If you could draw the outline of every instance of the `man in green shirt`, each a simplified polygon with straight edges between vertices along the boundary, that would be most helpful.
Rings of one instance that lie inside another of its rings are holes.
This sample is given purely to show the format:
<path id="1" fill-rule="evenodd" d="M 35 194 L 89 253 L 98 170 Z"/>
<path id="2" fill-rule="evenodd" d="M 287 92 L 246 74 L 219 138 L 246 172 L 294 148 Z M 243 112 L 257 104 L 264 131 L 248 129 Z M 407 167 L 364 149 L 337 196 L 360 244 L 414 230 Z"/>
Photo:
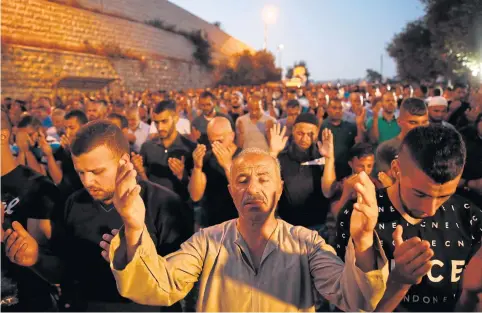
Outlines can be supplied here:
<path id="1" fill-rule="evenodd" d="M 400 132 L 400 127 L 395 116 L 395 112 L 397 107 L 397 102 L 395 94 L 391 92 L 386 92 L 388 93 L 383 94 L 382 98 L 378 105 L 375 105 L 372 110 L 373 110 L 373 116 L 378 118 L 373 118 L 369 119 L 367 123 L 367 127 L 369 134 L 371 142 L 375 144 L 379 144 L 383 142 L 391 139 L 397 136 Z M 379 111 L 383 107 L 382 116 L 379 116 Z"/>

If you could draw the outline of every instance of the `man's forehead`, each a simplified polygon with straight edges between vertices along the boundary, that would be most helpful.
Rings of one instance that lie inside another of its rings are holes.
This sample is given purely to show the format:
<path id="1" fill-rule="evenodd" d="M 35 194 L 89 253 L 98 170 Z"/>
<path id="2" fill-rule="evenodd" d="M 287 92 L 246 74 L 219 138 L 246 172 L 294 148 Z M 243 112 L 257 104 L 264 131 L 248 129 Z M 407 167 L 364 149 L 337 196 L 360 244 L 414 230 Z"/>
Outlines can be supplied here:
<path id="1" fill-rule="evenodd" d="M 239 173 L 250 172 L 254 172 L 256 173 L 270 171 L 274 171 L 275 167 L 275 161 L 270 159 L 270 157 L 261 155 L 255 155 L 251 156 L 245 156 L 237 160 L 234 165 L 234 170 Z"/>

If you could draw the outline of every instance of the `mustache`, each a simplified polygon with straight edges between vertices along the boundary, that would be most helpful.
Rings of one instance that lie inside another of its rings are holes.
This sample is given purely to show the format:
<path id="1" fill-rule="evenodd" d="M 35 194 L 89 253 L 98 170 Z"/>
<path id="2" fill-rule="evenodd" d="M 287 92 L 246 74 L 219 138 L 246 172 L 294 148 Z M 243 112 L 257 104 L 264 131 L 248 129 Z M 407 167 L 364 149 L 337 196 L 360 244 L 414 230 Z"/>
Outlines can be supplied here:
<path id="1" fill-rule="evenodd" d="M 261 202 L 266 203 L 267 202 L 264 196 L 260 194 L 256 194 L 252 195 L 248 194 L 243 200 L 243 205 L 248 203 L 252 202 L 263 201 Z"/>

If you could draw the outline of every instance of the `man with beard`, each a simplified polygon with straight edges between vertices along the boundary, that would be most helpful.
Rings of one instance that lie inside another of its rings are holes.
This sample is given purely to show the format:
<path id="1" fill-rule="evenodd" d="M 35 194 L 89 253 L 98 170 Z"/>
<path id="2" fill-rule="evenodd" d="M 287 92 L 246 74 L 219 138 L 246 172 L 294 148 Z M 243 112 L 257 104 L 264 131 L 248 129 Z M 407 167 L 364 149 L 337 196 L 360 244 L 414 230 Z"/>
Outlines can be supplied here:
<path id="1" fill-rule="evenodd" d="M 398 124 L 396 119 L 395 112 L 397 108 L 397 103 L 395 94 L 391 92 L 386 92 L 382 97 L 381 106 L 377 105 L 372 108 L 373 112 L 373 118 L 369 119 L 367 123 L 367 127 L 371 141 L 375 144 L 379 144 L 391 139 L 397 136 L 400 132 L 400 128 Z M 382 115 L 383 116 L 379 116 L 380 108 L 383 108 Z"/>
<path id="2" fill-rule="evenodd" d="M 215 107 L 215 97 L 210 91 L 204 91 L 200 96 L 199 100 L 198 107 L 203 113 L 192 121 L 191 139 L 201 144 L 209 146 L 209 140 L 207 134 L 207 126 L 210 120 L 218 116 L 224 117 L 228 119 L 234 127 L 234 125 L 230 116 L 219 112 L 216 112 Z"/>
<path id="3" fill-rule="evenodd" d="M 208 137 L 212 147 L 212 151 L 208 151 L 205 145 L 199 144 L 193 153 L 193 161 L 194 165 L 189 184 L 189 192 L 193 201 L 200 201 L 202 198 L 203 217 L 202 226 L 210 226 L 218 224 L 237 217 L 237 212 L 227 187 L 232 158 L 241 152 L 241 149 L 236 146 L 234 142 L 235 135 L 229 120 L 223 117 L 216 117 L 209 122 L 207 129 Z"/>
<path id="4" fill-rule="evenodd" d="M 329 211 L 329 203 L 322 193 L 321 185 L 324 168 L 317 164 L 309 165 L 304 163 L 322 158 L 333 157 L 322 150 L 321 144 L 318 150 L 315 141 L 318 134 L 318 121 L 315 115 L 308 113 L 302 113 L 296 119 L 294 123 L 292 135 L 293 141 L 283 150 L 286 139 L 284 132 L 280 129 L 281 125 L 277 124 L 272 132 L 270 146 L 271 155 L 277 155 L 281 166 L 281 174 L 284 182 L 282 195 L 278 204 L 278 212 L 280 217 L 290 224 L 303 226 L 315 230 L 320 230 L 325 223 L 326 218 Z M 333 145 L 332 141 L 328 140 L 324 140 L 325 148 Z M 332 139 L 331 132 L 327 130 L 330 136 Z"/>
<path id="5" fill-rule="evenodd" d="M 396 182 L 391 187 L 377 191 L 378 209 L 379 213 L 377 230 L 383 243 L 383 249 L 389 259 L 395 259 L 396 266 L 392 269 L 387 286 L 387 291 L 376 310 L 392 312 L 393 310 L 418 312 L 425 311 L 453 311 L 458 297 L 461 285 L 460 277 L 465 265 L 480 246 L 482 213 L 480 209 L 464 198 L 454 194 L 461 177 L 466 157 L 466 149 L 461 135 L 454 129 L 438 125 L 414 128 L 403 139 L 398 158 L 392 162 L 392 169 L 396 177 Z M 353 202 L 349 202 L 338 214 L 337 249 L 338 255 L 344 255 L 350 228 Z M 404 254 L 393 252 L 403 240 L 421 246 L 412 248 Z M 412 265 L 407 261 L 411 258 L 427 261 L 431 260 L 431 269 Z M 422 279 L 411 280 L 410 275 L 424 275 Z"/>
<path id="6" fill-rule="evenodd" d="M 107 105 L 104 100 L 93 100 L 95 101 L 90 101 L 85 105 L 86 109 L 85 111 L 89 121 L 99 120 L 104 118 L 107 112 Z"/>
<path id="7" fill-rule="evenodd" d="M 13 250 L 7 240 L 13 241 L 16 237 L 8 238 L 8 233 L 4 236 L 3 231 L 8 228 L 19 229 L 26 229 L 38 242 L 44 242 L 51 237 L 51 218 L 55 208 L 56 202 L 60 197 L 60 192 L 50 180 L 29 168 L 19 164 L 11 152 L 9 142 L 12 131 L 10 121 L 6 113 L 1 111 L 1 191 L 2 211 L 2 243 L 2 258 L 1 266 L 2 276 L 2 299 L 4 293 L 5 283 L 3 275 L 17 285 L 17 293 L 18 304 L 6 307 L 2 306 L 2 311 L 53 311 L 55 307 L 51 294 L 52 289 L 50 285 L 29 269 L 14 264 L 20 257 L 19 251 L 26 248 L 20 240 Z"/>
<path id="8" fill-rule="evenodd" d="M 449 123 L 444 120 L 447 114 L 448 104 L 447 100 L 441 96 L 435 96 L 427 99 L 427 103 L 428 113 L 430 123 L 436 124 L 440 124 L 449 127 L 453 127 L 453 125 Z"/>
<path id="9" fill-rule="evenodd" d="M 283 185 L 278 161 L 267 152 L 256 148 L 243 150 L 233 161 L 230 172 L 229 189 L 240 217 L 200 231 L 183 244 L 180 250 L 164 258 L 157 255 L 144 224 L 145 211 L 142 199 L 137 196 L 137 189 L 135 180 L 121 180 L 116 191 L 116 208 L 123 219 L 125 227 L 112 240 L 108 249 L 112 268 L 120 293 L 136 302 L 154 305 L 167 305 L 183 299 L 197 281 L 200 285 L 200 294 L 197 304 L 197 311 L 314 311 L 315 293 L 319 293 L 343 310 L 373 310 L 384 291 L 388 265 L 385 258 L 378 252 L 381 248 L 374 232 L 378 212 L 374 188 L 366 175 L 357 187 L 361 200 L 353 217 L 352 237 L 345 265 L 335 254 L 333 250 L 317 233 L 299 226 L 293 226 L 275 217 L 275 209 L 282 192 Z"/>
<path id="10" fill-rule="evenodd" d="M 159 138 L 146 142 L 141 146 L 140 156 L 133 154 L 133 162 L 136 169 L 143 179 L 148 179 L 153 182 L 172 190 L 186 200 L 190 197 L 187 189 L 188 181 L 188 174 L 192 168 L 192 153 L 197 145 L 184 137 L 176 130 L 176 126 L 179 116 L 176 110 L 176 103 L 172 100 L 166 100 L 157 104 L 152 113 L 152 121 L 157 127 Z"/>
<path id="11" fill-rule="evenodd" d="M 30 266 L 36 271 L 54 282 L 61 282 L 62 294 L 68 299 L 73 311 L 159 311 L 160 307 L 151 307 L 135 304 L 119 295 L 109 265 L 104 259 L 108 255 L 101 255 L 102 250 L 99 245 L 102 239 L 121 228 L 123 222 L 115 207 L 113 200 L 115 187 L 119 184 L 118 169 L 129 163 L 129 178 L 135 181 L 136 173 L 129 160 L 129 144 L 121 130 L 109 121 L 95 121 L 84 126 L 77 134 L 71 145 L 72 160 L 85 188 L 76 192 L 70 196 L 54 223 L 51 245 L 54 256 L 41 253 L 33 240 L 21 229 L 7 230 L 7 236 L 28 242 L 28 248 L 16 260 L 19 265 Z M 165 255 L 179 248 L 180 243 L 187 239 L 192 233 L 187 212 L 179 197 L 165 188 L 147 181 L 140 181 L 137 191 L 146 207 L 142 220 L 158 254 Z M 7 241 L 7 248 L 11 249 L 15 244 Z M 180 307 L 168 308 L 169 311 L 180 309 Z"/>

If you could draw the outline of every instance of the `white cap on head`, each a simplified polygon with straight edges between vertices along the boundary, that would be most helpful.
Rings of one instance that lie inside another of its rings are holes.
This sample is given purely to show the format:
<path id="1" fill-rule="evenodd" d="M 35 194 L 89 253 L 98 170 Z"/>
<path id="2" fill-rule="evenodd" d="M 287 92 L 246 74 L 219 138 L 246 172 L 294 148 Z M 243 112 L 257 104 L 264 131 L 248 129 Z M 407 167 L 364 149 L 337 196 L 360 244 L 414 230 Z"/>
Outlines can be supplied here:
<path id="1" fill-rule="evenodd" d="M 433 106 L 448 106 L 448 102 L 447 101 L 444 97 L 440 96 L 434 96 L 436 97 L 431 97 L 428 99 L 427 100 L 427 105 L 428 107 Z"/>

